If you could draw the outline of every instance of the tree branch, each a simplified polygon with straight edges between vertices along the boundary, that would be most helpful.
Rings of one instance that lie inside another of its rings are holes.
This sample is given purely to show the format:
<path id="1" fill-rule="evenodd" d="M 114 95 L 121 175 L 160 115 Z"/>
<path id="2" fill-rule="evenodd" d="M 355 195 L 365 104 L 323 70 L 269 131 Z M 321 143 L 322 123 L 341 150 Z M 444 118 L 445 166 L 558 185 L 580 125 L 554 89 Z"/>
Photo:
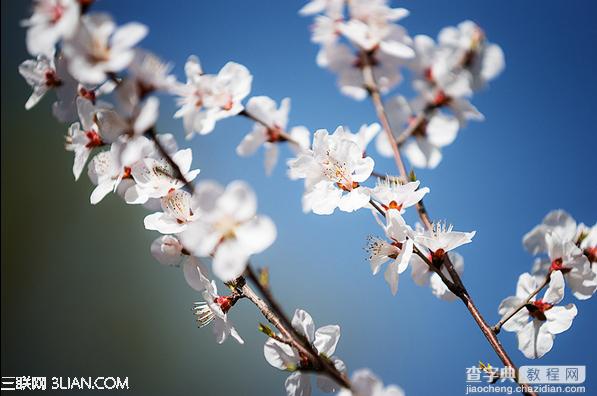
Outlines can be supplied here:
<path id="1" fill-rule="evenodd" d="M 445 265 L 452 279 L 452 283 L 444 276 L 440 269 L 436 268 L 420 251 L 418 255 L 429 264 L 431 264 L 430 268 L 440 276 L 442 280 L 451 291 L 462 300 L 465 305 L 478 326 L 502 362 L 507 366 L 517 369 L 505 350 L 497 338 L 495 333 L 485 320 L 474 303 L 467 291 L 459 275 L 455 270 L 451 261 L 447 255 L 444 256 L 443 265 Z M 362 69 L 365 86 L 371 97 L 378 117 L 387 135 L 392 148 L 396 164 L 401 176 L 406 180 L 408 173 L 401 156 L 400 150 L 391 128 L 374 74 L 373 75 L 371 54 L 363 51 L 360 54 L 363 66 Z M 432 225 L 427 211 L 422 202 L 416 206 L 420 219 L 428 230 Z M 406 132 L 412 134 L 424 120 L 426 111 L 423 111 L 417 118 Z M 528 389 L 523 383 L 519 383 L 523 389 L 523 394 L 531 396 L 537 396 L 535 392 L 524 390 Z M 400 140 L 403 141 L 410 135 L 406 135 Z"/>

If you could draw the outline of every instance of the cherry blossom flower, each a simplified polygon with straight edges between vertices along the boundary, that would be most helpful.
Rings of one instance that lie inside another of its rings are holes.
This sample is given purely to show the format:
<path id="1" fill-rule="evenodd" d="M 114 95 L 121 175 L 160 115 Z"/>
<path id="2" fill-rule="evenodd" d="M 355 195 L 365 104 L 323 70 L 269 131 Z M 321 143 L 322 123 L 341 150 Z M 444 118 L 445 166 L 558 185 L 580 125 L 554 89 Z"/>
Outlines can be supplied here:
<path id="1" fill-rule="evenodd" d="M 336 207 L 343 211 L 351 212 L 367 205 L 369 201 L 369 191 L 359 185 L 370 177 L 375 162 L 369 157 L 363 158 L 363 153 L 361 147 L 350 139 L 343 136 L 345 132 L 342 127 L 338 127 L 332 136 L 324 129 L 317 130 L 314 135 L 312 149 L 300 153 L 297 158 L 288 161 L 289 169 L 289 178 L 294 179 L 305 179 L 305 193 L 303 197 L 303 208 L 305 212 L 312 211 L 317 214 L 325 215 L 333 213 Z"/>
<path id="2" fill-rule="evenodd" d="M 384 387 L 383 382 L 373 373 L 368 369 L 359 369 L 354 372 L 351 378 L 351 384 L 352 388 L 351 390 L 343 389 L 338 393 L 338 396 L 405 396 L 404 391 L 399 387 L 395 385 L 391 385 Z"/>
<path id="3" fill-rule="evenodd" d="M 308 364 L 300 353 L 289 345 L 269 337 L 264 346 L 264 356 L 268 363 L 277 369 L 294 372 L 284 381 L 288 396 L 309 396 L 311 392 L 311 383 L 309 374 L 299 370 Z M 345 366 L 343 362 L 333 355 L 340 337 L 340 327 L 336 325 L 329 325 L 321 327 L 315 330 L 315 325 L 310 314 L 303 310 L 297 308 L 292 319 L 292 327 L 309 342 L 319 354 L 331 360 L 335 367 L 341 372 L 345 371 Z M 339 389 L 338 385 L 326 376 L 317 374 L 317 385 L 323 392 L 333 392 Z"/>
<path id="4" fill-rule="evenodd" d="M 597 273 L 597 265 L 593 265 L 597 262 L 597 223 L 591 227 L 589 227 L 582 223 L 580 223 L 577 228 L 577 242 L 579 247 L 587 257 L 591 265 L 592 270 Z"/>
<path id="5" fill-rule="evenodd" d="M 381 130 L 381 126 L 377 123 L 373 123 L 371 124 L 363 124 L 356 133 L 352 133 L 348 127 L 344 127 L 340 130 L 336 132 L 338 134 L 338 138 L 345 139 L 352 141 L 357 144 L 363 153 L 365 153 L 366 149 L 369 144 L 378 134 Z"/>
<path id="6" fill-rule="evenodd" d="M 26 60 L 19 65 L 19 72 L 25 79 L 28 84 L 33 88 L 33 92 L 25 104 L 25 108 L 28 110 L 37 104 L 49 90 L 59 87 L 62 83 L 60 78 L 58 77 L 54 63 L 53 53 L 51 57 L 41 54 L 34 60 Z"/>
<path id="7" fill-rule="evenodd" d="M 504 54 L 499 46 L 488 42 L 482 29 L 472 21 L 465 21 L 460 23 L 457 27 L 449 27 L 442 29 L 438 37 L 439 44 L 444 47 L 452 50 L 454 60 L 463 66 L 470 75 L 471 86 L 473 90 L 477 90 L 487 84 L 487 82 L 495 78 L 504 69 L 505 65 Z"/>
<path id="8" fill-rule="evenodd" d="M 96 186 L 91 195 L 90 199 L 90 203 L 94 205 L 98 203 L 110 192 L 118 192 L 122 195 L 125 190 L 133 183 L 130 177 L 130 169 L 120 167 L 117 160 L 112 146 L 111 150 L 107 151 L 102 151 L 95 155 L 89 163 L 88 168 L 88 176 L 91 182 Z M 124 179 L 128 182 L 121 185 Z"/>
<path id="9" fill-rule="evenodd" d="M 556 232 L 546 234 L 546 240 L 549 260 L 540 260 L 533 269 L 533 274 L 538 275 L 543 275 L 549 272 L 558 271 L 563 274 L 567 284 L 571 289 L 575 297 L 581 300 L 589 299 L 597 289 L 597 277 L 591 266 L 587 257 L 578 246 Z"/>
<path id="10" fill-rule="evenodd" d="M 154 230 L 164 234 L 174 234 L 183 232 L 187 228 L 189 224 L 196 220 L 198 216 L 198 203 L 196 198 L 188 192 L 180 189 L 171 191 L 161 199 L 161 204 L 162 212 L 156 212 L 146 216 L 144 220 L 145 229 Z"/>
<path id="11" fill-rule="evenodd" d="M 402 59 L 409 59 L 415 56 L 412 47 L 412 39 L 408 36 L 404 28 L 393 23 L 405 17 L 409 14 L 407 10 L 402 8 L 397 8 L 393 9 L 387 6 L 384 1 L 364 1 L 350 1 L 349 8 L 351 19 L 344 23 L 340 24 L 339 31 L 361 50 L 370 53 L 378 50 L 392 56 Z"/>
<path id="12" fill-rule="evenodd" d="M 175 75 L 170 74 L 173 65 L 165 62 L 156 55 L 146 50 L 140 49 L 135 49 L 134 57 L 129 66 L 128 69 L 132 77 L 131 81 L 133 81 L 138 91 L 138 96 L 143 97 L 148 93 L 156 90 L 169 92 L 173 90 L 177 83 Z"/>
<path id="13" fill-rule="evenodd" d="M 371 191 L 372 195 L 377 202 L 381 204 L 382 208 L 387 211 L 396 211 L 401 214 L 405 213 L 406 208 L 416 205 L 430 191 L 428 187 L 419 188 L 420 182 L 418 181 L 409 182 L 405 184 L 398 178 L 388 176 L 384 178 L 378 178 L 376 185 Z"/>
<path id="14" fill-rule="evenodd" d="M 224 118 L 236 115 L 242 111 L 244 107 L 241 102 L 250 92 L 252 80 L 252 76 L 246 67 L 237 63 L 229 62 L 215 75 L 204 74 L 196 56 L 190 56 L 186 63 L 185 70 L 187 78 L 187 84 L 177 88 L 177 92 L 180 97 L 178 101 L 180 108 L 175 114 L 174 118 L 182 118 L 187 138 L 191 138 L 194 133 L 207 134 L 213 131 L 216 122 Z"/>
<path id="15" fill-rule="evenodd" d="M 336 43 L 323 46 L 317 56 L 317 64 L 321 67 L 327 68 L 338 75 L 337 83 L 342 93 L 356 100 L 364 100 L 368 95 L 364 80 L 362 69 L 364 65 L 359 55 L 354 53 L 348 46 L 342 43 Z M 401 64 L 401 60 L 395 57 L 382 52 L 377 52 L 372 55 L 373 60 L 372 65 L 373 73 L 376 79 L 380 91 L 383 95 L 388 92 L 393 88 L 401 81 L 402 77 L 399 70 Z"/>
<path id="16" fill-rule="evenodd" d="M 429 266 L 423 259 L 416 255 L 414 255 L 411 261 L 411 266 L 412 270 L 411 275 L 416 284 L 420 286 L 430 286 L 433 294 L 438 298 L 447 301 L 453 301 L 458 297 L 451 292 L 442 280 L 440 276 L 429 268 Z M 448 256 L 456 272 L 460 275 L 462 275 L 464 271 L 464 260 L 462 256 L 456 252 L 449 252 Z M 445 266 L 442 265 L 440 270 L 446 278 L 450 279 L 450 275 Z"/>
<path id="17" fill-rule="evenodd" d="M 459 128 L 459 123 L 457 118 L 442 112 L 435 112 L 417 128 L 403 146 L 403 151 L 412 166 L 422 168 L 436 168 L 442 158 L 441 148 L 451 144 L 456 138 Z M 415 122 L 416 116 L 411 106 L 403 96 L 397 96 L 387 103 L 386 110 L 396 138 L 402 133 L 411 122 Z M 393 153 L 387 134 L 379 134 L 376 140 L 376 148 L 383 157 L 391 157 Z"/>
<path id="18" fill-rule="evenodd" d="M 314 22 L 312 26 L 312 32 L 311 41 L 318 44 L 323 45 L 329 45 L 333 44 L 337 42 L 341 35 L 339 28 L 342 24 L 342 20 L 333 18 L 324 15 L 320 15 L 314 18 Z"/>
<path id="19" fill-rule="evenodd" d="M 184 247 L 176 236 L 170 235 L 162 235 L 154 240 L 151 246 L 151 253 L 157 261 L 166 266 L 177 266 L 185 255 L 183 253 Z"/>
<path id="20" fill-rule="evenodd" d="M 378 238 L 370 238 L 367 249 L 369 253 L 369 259 L 373 275 L 378 273 L 382 265 L 391 260 L 385 272 L 384 277 L 389 286 L 393 296 L 397 293 L 398 287 L 399 275 L 406 270 L 411 259 L 413 251 L 413 240 L 407 237 L 410 233 L 410 229 L 400 214 L 392 211 L 387 214 L 387 223 L 384 228 L 387 237 L 391 242 Z"/>
<path id="21" fill-rule="evenodd" d="M 27 49 L 31 55 L 44 55 L 49 58 L 53 57 L 56 43 L 63 38 L 71 38 L 76 31 L 79 22 L 80 6 L 78 0 L 34 0 L 33 15 L 28 19 L 22 22 L 22 25 L 28 28 L 26 37 Z"/>
<path id="22" fill-rule="evenodd" d="M 570 214 L 563 210 L 559 209 L 550 212 L 545 216 L 541 224 L 536 226 L 523 237 L 523 244 L 526 250 L 535 255 L 548 252 L 548 247 L 546 237 L 550 234 L 557 234 L 563 242 L 576 242 L 575 238 L 577 234 L 577 224 Z"/>
<path id="23" fill-rule="evenodd" d="M 414 237 L 415 244 L 423 250 L 427 249 L 432 257 L 432 261 L 437 260 L 443 260 L 443 255 L 448 252 L 462 245 L 470 243 L 476 232 L 477 231 L 465 232 L 452 231 L 453 227 L 452 225 L 446 225 L 446 223 L 437 222 L 432 224 L 432 228 L 427 230 L 417 232 Z"/>
<path id="24" fill-rule="evenodd" d="M 557 306 L 562 300 L 564 296 L 564 279 L 561 272 L 557 271 L 552 273 L 549 285 L 542 299 L 531 298 L 528 304 L 502 325 L 503 330 L 517 333 L 519 348 L 527 358 L 532 359 L 539 358 L 552 349 L 554 336 L 569 329 L 574 318 L 577 314 L 577 308 L 573 303 L 565 306 Z M 505 316 L 525 301 L 538 286 L 536 278 L 525 272 L 520 276 L 517 286 L 516 295 L 504 299 L 499 306 L 499 314 Z"/>
<path id="25" fill-rule="evenodd" d="M 158 158 L 146 157 L 134 163 L 131 167 L 131 175 L 135 181 L 135 185 L 126 192 L 125 197 L 126 202 L 132 204 L 144 204 L 150 199 L 160 198 L 166 195 L 172 190 L 176 190 L 184 186 L 182 182 L 172 166 L 166 159 Z M 198 169 L 191 171 L 192 153 L 192 149 L 186 149 L 175 152 L 172 156 L 172 159 L 177 165 L 185 180 L 189 181 L 193 181 L 200 172 Z"/>
<path id="26" fill-rule="evenodd" d="M 69 62 L 69 70 L 72 76 L 83 83 L 99 84 L 106 80 L 108 73 L 118 72 L 126 68 L 134 58 L 134 46 L 145 37 L 148 31 L 146 27 L 139 23 L 129 23 L 117 28 L 110 15 L 102 13 L 82 15 L 79 28 L 72 38 L 65 41 L 63 51 Z"/>
<path id="27" fill-rule="evenodd" d="M 270 246 L 276 238 L 276 226 L 269 217 L 256 214 L 257 208 L 257 201 L 254 192 L 244 181 L 233 181 L 225 189 L 219 184 L 209 181 L 199 183 L 194 194 L 197 204 L 197 209 L 200 213 L 197 217 L 195 222 L 190 225 L 181 236 L 183 243 L 191 249 L 191 253 L 199 257 L 213 256 L 212 268 L 214 275 L 224 281 L 234 280 L 244 272 L 248 260 L 250 256 L 261 252 Z"/>
<path id="28" fill-rule="evenodd" d="M 195 303 L 194 310 L 197 319 L 198 327 L 205 327 L 213 322 L 213 330 L 217 343 L 222 344 L 231 335 L 240 345 L 245 343 L 229 320 L 226 314 L 232 305 L 231 301 L 231 297 L 218 295 L 217 291 L 217 287 L 214 281 L 210 281 L 198 270 L 201 281 L 204 285 L 202 295 L 204 301 Z"/>
<path id="29" fill-rule="evenodd" d="M 265 149 L 265 169 L 267 175 L 271 175 L 274 167 L 277 162 L 279 153 L 278 143 L 286 140 L 286 137 L 282 136 L 285 131 L 288 121 L 288 115 L 290 108 L 290 98 L 286 98 L 282 100 L 279 108 L 277 108 L 275 101 L 267 96 L 256 96 L 249 99 L 246 106 L 247 113 L 261 122 L 255 122 L 252 131 L 244 137 L 236 149 L 237 154 L 244 157 L 254 154 L 259 147 L 263 145 Z M 309 148 L 309 132 L 305 127 L 300 126 L 290 129 L 289 136 L 292 140 L 290 146 L 296 153 Z"/>
<path id="30" fill-rule="evenodd" d="M 77 181 L 89 156 L 93 149 L 115 141 L 125 131 L 122 125 L 111 122 L 114 117 L 115 112 L 112 110 L 95 106 L 87 99 L 80 97 L 77 100 L 77 110 L 80 122 L 75 122 L 69 127 L 66 139 L 66 150 L 74 152 L 75 156 L 73 172 Z"/>

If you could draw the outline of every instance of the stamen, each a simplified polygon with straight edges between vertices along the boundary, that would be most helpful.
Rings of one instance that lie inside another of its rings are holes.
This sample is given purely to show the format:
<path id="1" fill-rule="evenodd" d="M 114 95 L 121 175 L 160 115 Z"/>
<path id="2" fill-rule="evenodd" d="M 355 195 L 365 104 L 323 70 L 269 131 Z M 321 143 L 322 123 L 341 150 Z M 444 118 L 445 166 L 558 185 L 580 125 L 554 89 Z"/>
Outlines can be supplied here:
<path id="1" fill-rule="evenodd" d="M 209 306 L 206 302 L 195 302 L 193 309 L 199 327 L 201 328 L 206 326 L 211 323 L 215 319 L 215 315 Z"/>

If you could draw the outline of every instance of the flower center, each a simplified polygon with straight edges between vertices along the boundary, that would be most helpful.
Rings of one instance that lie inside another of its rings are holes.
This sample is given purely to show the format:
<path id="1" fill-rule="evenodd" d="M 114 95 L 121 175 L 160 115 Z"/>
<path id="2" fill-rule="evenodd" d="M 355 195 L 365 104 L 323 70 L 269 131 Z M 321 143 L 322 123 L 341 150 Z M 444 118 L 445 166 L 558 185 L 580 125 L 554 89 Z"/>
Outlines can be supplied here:
<path id="1" fill-rule="evenodd" d="M 388 205 L 382 204 L 382 207 L 387 211 L 393 209 L 399 211 L 401 211 L 403 207 L 403 204 L 399 204 L 394 200 L 392 200 Z"/>
<path id="2" fill-rule="evenodd" d="M 50 13 L 50 22 L 53 24 L 57 24 L 62 17 L 64 13 L 64 8 L 61 4 L 57 4 L 51 8 Z"/>
<path id="3" fill-rule="evenodd" d="M 79 90 L 79 96 L 80 96 L 89 100 L 95 105 L 96 95 L 94 90 L 88 90 L 83 87 L 82 86 Z"/>
<path id="4" fill-rule="evenodd" d="M 572 268 L 565 267 L 562 258 L 558 258 L 554 260 L 553 260 L 550 267 L 550 271 L 560 271 L 564 274 L 570 272 Z"/>
<path id="5" fill-rule="evenodd" d="M 98 133 L 92 130 L 86 132 L 86 136 L 89 140 L 85 147 L 91 149 L 95 147 L 98 147 L 104 144 L 101 138 Z"/>
<path id="6" fill-rule="evenodd" d="M 45 85 L 49 87 L 57 87 L 61 85 L 62 83 L 60 79 L 58 78 L 57 74 L 54 70 L 50 69 L 48 69 L 45 73 Z"/>
<path id="7" fill-rule="evenodd" d="M 438 268 L 440 268 L 443 263 L 444 258 L 445 254 L 445 250 L 440 248 L 431 254 L 431 260 L 432 264 Z"/>
<path id="8" fill-rule="evenodd" d="M 222 310 L 224 314 L 226 314 L 234 304 L 234 300 L 229 296 L 219 296 L 215 298 L 214 297 L 214 302 L 219 305 Z"/>
<path id="9" fill-rule="evenodd" d="M 541 299 L 525 305 L 525 306 L 529 312 L 529 315 L 538 320 L 545 321 L 546 319 L 545 312 L 553 307 L 553 305 L 542 301 Z"/>

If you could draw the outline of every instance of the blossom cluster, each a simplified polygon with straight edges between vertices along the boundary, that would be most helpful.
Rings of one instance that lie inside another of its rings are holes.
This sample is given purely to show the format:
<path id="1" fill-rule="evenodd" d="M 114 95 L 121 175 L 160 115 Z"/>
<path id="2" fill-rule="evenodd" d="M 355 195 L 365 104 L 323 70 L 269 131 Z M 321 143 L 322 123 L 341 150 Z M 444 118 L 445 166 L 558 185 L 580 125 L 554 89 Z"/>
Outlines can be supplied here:
<path id="1" fill-rule="evenodd" d="M 467 120 L 483 120 L 483 116 L 470 102 L 473 93 L 484 87 L 502 71 L 505 65 L 503 52 L 499 46 L 488 41 L 482 29 L 472 21 L 465 21 L 454 27 L 446 27 L 440 31 L 437 41 L 426 35 L 409 36 L 405 28 L 397 23 L 410 14 L 405 8 L 392 8 L 383 0 L 358 0 L 349 2 L 339 1 L 311 1 L 300 12 L 304 15 L 316 14 L 312 32 L 312 41 L 321 46 L 317 56 L 317 64 L 334 72 L 338 77 L 338 84 L 341 92 L 357 100 L 365 100 L 371 87 L 367 86 L 363 73 L 365 67 L 370 66 L 381 94 L 389 94 L 402 80 L 401 69 L 408 69 L 412 78 L 412 87 L 417 96 L 409 100 L 399 94 L 388 99 L 386 108 L 395 136 L 403 146 L 403 150 L 412 166 L 422 168 L 435 168 L 442 159 L 441 148 L 450 144 L 454 141 L 460 128 L 465 127 Z M 391 157 L 393 153 L 387 134 L 380 134 L 376 141 L 376 148 L 382 156 Z"/>
<path id="2" fill-rule="evenodd" d="M 464 258 L 455 249 L 472 242 L 475 232 L 456 231 L 448 223 L 424 218 L 421 200 L 431 192 L 413 175 L 384 175 L 375 171 L 376 162 L 366 147 L 373 141 L 381 157 L 395 156 L 397 147 L 414 167 L 436 168 L 442 158 L 441 148 L 453 142 L 466 121 L 484 118 L 470 102 L 472 95 L 503 71 L 505 58 L 499 46 L 488 41 L 482 29 L 470 20 L 442 30 L 436 40 L 420 34 L 412 38 L 397 22 L 409 15 L 406 9 L 389 7 L 387 0 L 311 0 L 298 13 L 316 16 L 311 40 L 321 46 L 316 63 L 338 74 L 339 91 L 359 101 L 373 95 L 388 95 L 401 81 L 403 69 L 409 69 L 416 97 L 393 96 L 381 104 L 390 123 L 365 123 L 354 133 L 346 126 L 339 126 L 331 133 L 323 128 L 312 132 L 303 125 L 289 126 L 290 97 L 278 102 L 264 95 L 250 97 L 253 77 L 245 66 L 230 61 L 214 74 L 205 73 L 197 56 L 191 55 L 184 65 L 185 81 L 178 81 L 171 64 L 138 45 L 149 32 L 140 22 L 118 26 L 108 14 L 92 11 L 90 0 L 35 0 L 32 16 L 22 23 L 27 29 L 27 49 L 35 59 L 23 61 L 18 70 L 34 91 L 24 106 L 31 109 L 49 92 L 54 91 L 53 115 L 68 124 L 65 149 L 74 154 L 73 175 L 78 180 L 85 169 L 94 187 L 89 201 L 94 205 L 113 192 L 129 205 L 142 205 L 151 212 L 144 219 L 144 228 L 161 234 L 151 245 L 151 254 L 164 265 L 182 268 L 186 282 L 204 298 L 193 307 L 199 327 L 212 326 L 218 344 L 229 338 L 244 342 L 227 315 L 243 295 L 241 290 L 251 257 L 272 246 L 278 233 L 272 218 L 258 213 L 257 196 L 249 184 L 238 179 L 225 186 L 199 176 L 200 170 L 193 168 L 193 150 L 179 147 L 173 134 L 157 134 L 161 97 L 170 96 L 179 108 L 171 117 L 181 120 L 186 139 L 214 132 L 219 121 L 238 115 L 255 123 L 236 148 L 237 155 L 247 157 L 264 147 L 265 174 L 270 175 L 280 156 L 280 145 L 287 144 L 294 156 L 286 160 L 288 178 L 303 181 L 302 210 L 319 215 L 365 210 L 380 228 L 383 237 L 369 237 L 368 260 L 374 276 L 386 265 L 384 276 L 392 294 L 397 294 L 400 276 L 410 267 L 416 285 L 429 285 L 434 296 L 449 301 L 463 296 L 455 289 L 464 268 Z M 569 329 L 577 312 L 575 305 L 560 306 L 566 283 L 578 299 L 588 299 L 597 290 L 597 227 L 580 226 L 564 211 L 554 211 L 524 238 L 525 247 L 538 257 L 532 271 L 520 276 L 516 296 L 505 299 L 499 309 L 504 330 L 517 332 L 520 350 L 528 357 L 540 357 L 552 348 L 554 335 Z M 312 372 L 321 391 L 364 396 L 404 395 L 400 387 L 388 386 L 367 369 L 356 370 L 350 378 L 345 363 L 335 355 L 341 328 L 332 324 L 316 329 L 311 315 L 299 308 L 287 328 L 261 329 L 268 337 L 263 349 L 265 358 L 273 367 L 290 372 L 285 384 L 288 395 L 310 395 Z M 406 212 L 418 213 L 424 224 L 407 224 Z M 210 274 L 224 283 L 230 294 L 222 295 Z M 347 381 L 343 384 L 320 367 L 323 360 L 334 374 Z M 548 289 L 540 300 L 535 297 L 544 286 Z M 303 347 L 321 361 L 315 363 Z"/>
<path id="3" fill-rule="evenodd" d="M 597 224 L 589 227 L 582 223 L 578 224 L 568 213 L 562 210 L 554 210 L 547 214 L 542 222 L 524 236 L 523 245 L 531 254 L 538 255 L 530 273 L 523 273 L 518 280 L 516 295 L 504 299 L 499 306 L 499 314 L 503 316 L 514 314 L 501 327 L 507 331 L 516 332 L 519 348 L 527 358 L 539 358 L 552 349 L 555 336 L 569 329 L 578 311 L 575 304 L 561 305 L 566 285 L 577 299 L 582 300 L 589 299 L 597 289 Z M 547 285 L 547 289 L 542 298 L 535 298 L 539 291 Z"/>

